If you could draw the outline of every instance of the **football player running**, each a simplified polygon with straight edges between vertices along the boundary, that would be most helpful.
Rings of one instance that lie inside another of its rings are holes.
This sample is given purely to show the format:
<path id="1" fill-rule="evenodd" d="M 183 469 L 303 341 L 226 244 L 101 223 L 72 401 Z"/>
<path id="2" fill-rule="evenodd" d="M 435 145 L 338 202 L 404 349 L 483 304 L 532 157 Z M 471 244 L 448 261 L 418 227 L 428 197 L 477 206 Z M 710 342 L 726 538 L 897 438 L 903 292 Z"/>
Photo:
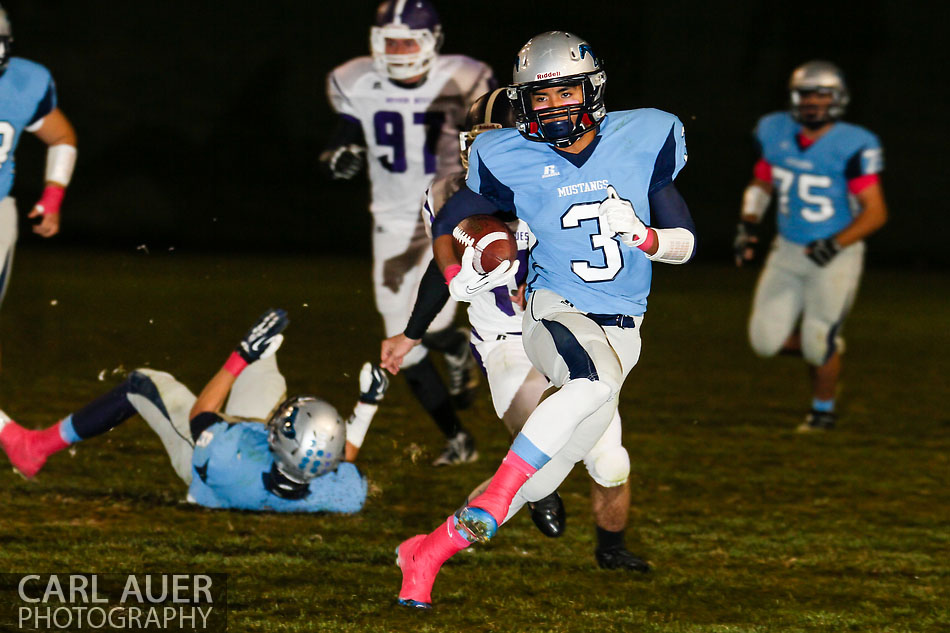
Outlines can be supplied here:
<path id="1" fill-rule="evenodd" d="M 4 95 L 0 103 L 0 305 L 3 300 L 9 280 L 18 232 L 18 215 L 14 198 L 9 195 L 14 179 L 14 154 L 23 130 L 31 132 L 48 146 L 45 173 L 45 187 L 40 199 L 29 212 L 28 217 L 38 220 L 32 230 L 46 239 L 59 233 L 60 220 L 59 213 L 65 190 L 71 179 L 76 158 L 76 135 L 69 121 L 57 106 L 56 88 L 49 71 L 41 65 L 25 59 L 11 56 L 12 30 L 5 11 L 0 6 L 0 94 Z"/>
<path id="2" fill-rule="evenodd" d="M 508 95 L 515 107 L 517 130 L 495 130 L 478 135 L 470 151 L 466 195 L 485 197 L 500 210 L 513 212 L 529 226 L 537 241 L 528 256 L 527 299 L 522 325 L 523 346 L 534 367 L 560 389 L 540 403 L 528 419 L 485 491 L 452 515 L 431 534 L 412 537 L 397 547 L 397 559 L 403 578 L 398 604 L 419 608 L 431 607 L 431 587 L 443 562 L 474 542 L 490 540 L 498 527 L 522 502 L 539 500 L 557 488 L 576 463 L 593 449 L 615 418 L 617 393 L 640 355 L 640 329 L 646 309 L 653 261 L 680 265 L 692 257 L 695 241 L 693 223 L 686 204 L 672 183 L 687 160 L 682 123 L 673 115 L 650 108 L 606 113 L 603 98 L 606 75 L 590 44 L 570 33 L 555 30 L 533 37 L 518 54 Z M 473 271 L 464 268 L 472 255 L 467 253 L 450 271 L 449 290 L 457 300 L 470 300 L 485 287 L 477 283 L 453 284 L 458 275 L 471 278 Z M 436 217 L 435 234 L 442 220 L 454 226 L 459 219 L 443 213 Z"/>
<path id="3" fill-rule="evenodd" d="M 16 470 L 29 479 L 37 474 L 51 455 L 75 443 L 105 433 L 138 413 L 161 439 L 177 475 L 189 486 L 187 500 L 205 507 L 264 511 L 356 513 L 366 500 L 367 483 L 353 463 L 388 383 L 385 373 L 366 362 L 360 373 L 360 397 L 349 420 L 345 423 L 332 405 L 311 395 L 286 398 L 286 381 L 277 366 L 275 352 L 282 342 L 288 320 L 284 310 L 269 310 L 254 324 L 225 363 L 197 396 L 170 374 L 150 369 L 136 369 L 122 384 L 45 430 L 26 430 L 0 411 L 0 443 Z"/>
<path id="4" fill-rule="evenodd" d="M 836 423 L 835 402 L 843 349 L 842 325 L 855 299 L 863 266 L 864 239 L 882 227 L 888 216 L 879 175 L 883 168 L 883 153 L 878 137 L 862 127 L 840 121 L 850 100 L 842 72 L 830 62 L 811 61 L 794 70 L 789 81 L 791 111 L 768 114 L 758 121 L 754 134 L 762 154 L 754 168 L 754 175 L 743 196 L 735 248 L 736 264 L 740 265 L 754 258 L 760 224 L 776 189 L 778 193 L 778 232 L 756 287 L 748 329 L 751 346 L 759 356 L 770 357 L 782 352 L 800 354 L 809 366 L 812 395 L 811 410 L 797 430 L 804 432 L 833 429 Z"/>
<path id="5" fill-rule="evenodd" d="M 520 432 L 528 416 L 537 406 L 550 382 L 531 365 L 521 341 L 521 332 L 528 253 L 535 240 L 525 222 L 509 216 L 509 225 L 517 240 L 519 266 L 513 278 L 505 270 L 501 275 L 509 279 L 508 283 L 471 298 L 468 313 L 476 356 L 487 376 L 495 411 L 513 437 Z M 616 413 L 607 430 L 583 461 L 592 479 L 591 496 L 597 535 L 596 559 L 601 568 L 649 571 L 649 565 L 625 549 L 624 538 L 630 500 L 628 477 L 629 457 L 621 442 L 620 415 Z M 448 268 L 452 263 L 452 235 L 443 233 L 435 237 L 433 261 L 424 276 L 409 323 L 403 333 L 382 341 L 380 366 L 395 375 L 406 353 L 420 343 L 429 322 L 449 299 L 449 291 L 438 265 Z M 462 163 L 467 166 L 469 147 L 478 135 L 489 130 L 514 127 L 514 113 L 505 88 L 481 96 L 472 106 L 466 121 L 467 131 L 460 133 Z M 447 214 L 460 213 L 452 196 L 464 186 L 465 175 L 460 172 L 435 181 L 428 191 L 424 211 L 428 226 L 444 209 Z M 547 537 L 560 537 L 566 525 L 562 500 L 556 491 L 529 506 L 533 521 Z M 486 482 L 468 496 L 473 499 L 485 488 Z M 495 212 L 494 208 L 486 205 L 485 212 Z M 508 516 L 513 516 L 517 509 L 513 507 Z M 447 222 L 439 222 L 444 231 Z"/>
<path id="6" fill-rule="evenodd" d="M 419 213 L 419 199 L 434 178 L 460 169 L 455 143 L 470 102 L 495 85 L 490 67 L 466 56 L 437 54 L 443 38 L 439 18 L 429 0 L 388 0 L 379 6 L 371 37 L 372 57 L 358 57 L 334 69 L 328 76 L 327 88 L 331 105 L 339 115 L 338 126 L 320 160 L 324 170 L 331 178 L 350 179 L 357 175 L 365 161 L 371 183 L 373 227 L 373 279 L 375 300 L 387 338 L 404 330 L 420 279 L 432 256 Z M 473 438 L 462 426 L 454 409 L 469 406 L 478 378 L 468 345 L 468 334 L 451 328 L 455 307 L 454 301 L 438 315 L 423 343 L 406 358 L 404 372 L 413 394 L 446 437 L 446 446 L 434 465 L 450 465 L 474 461 L 477 457 Z M 450 374 L 448 392 L 426 349 L 443 352 Z"/>

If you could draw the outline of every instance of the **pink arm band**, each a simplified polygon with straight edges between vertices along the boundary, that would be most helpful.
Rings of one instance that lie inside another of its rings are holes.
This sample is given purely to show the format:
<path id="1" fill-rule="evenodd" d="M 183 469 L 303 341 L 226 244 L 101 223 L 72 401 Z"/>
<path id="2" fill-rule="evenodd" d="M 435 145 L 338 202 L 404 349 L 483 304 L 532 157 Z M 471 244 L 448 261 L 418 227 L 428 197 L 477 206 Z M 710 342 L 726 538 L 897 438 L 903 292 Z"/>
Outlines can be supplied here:
<path id="1" fill-rule="evenodd" d="M 647 227 L 647 236 L 643 243 L 642 243 L 636 247 L 643 251 L 647 252 L 652 249 L 657 242 L 657 237 L 656 233 L 654 229 Z"/>
<path id="2" fill-rule="evenodd" d="M 772 182 L 771 165 L 763 159 L 759 159 L 755 165 L 753 171 L 754 178 L 766 182 Z"/>
<path id="3" fill-rule="evenodd" d="M 62 187 L 48 184 L 44 189 L 42 196 L 36 206 L 40 208 L 40 212 L 44 215 L 55 214 L 59 214 L 61 204 L 66 190 Z"/>
<path id="4" fill-rule="evenodd" d="M 851 194 L 856 195 L 868 187 L 881 181 L 877 173 L 874 174 L 868 174 L 851 179 L 848 183 L 848 189 Z"/>
<path id="5" fill-rule="evenodd" d="M 224 370 L 236 377 L 247 367 L 248 363 L 235 351 L 228 358 L 223 367 Z"/>
<path id="6" fill-rule="evenodd" d="M 457 264 L 446 266 L 443 272 L 447 286 L 451 281 L 461 270 L 461 265 Z"/>

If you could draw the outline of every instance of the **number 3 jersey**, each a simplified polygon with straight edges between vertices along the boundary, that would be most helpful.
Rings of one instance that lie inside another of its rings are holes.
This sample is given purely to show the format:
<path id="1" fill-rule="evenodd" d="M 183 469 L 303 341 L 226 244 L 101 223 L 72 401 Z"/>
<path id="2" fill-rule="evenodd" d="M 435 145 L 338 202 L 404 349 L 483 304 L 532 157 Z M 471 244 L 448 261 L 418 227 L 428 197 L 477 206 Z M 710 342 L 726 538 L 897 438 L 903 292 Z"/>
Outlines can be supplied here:
<path id="1" fill-rule="evenodd" d="M 439 55 L 422 84 L 415 87 L 403 87 L 392 82 L 375 71 L 371 57 L 358 57 L 336 68 L 328 75 L 327 89 L 330 102 L 335 111 L 361 125 L 367 147 L 367 161 L 372 192 L 371 212 L 375 214 L 401 213 L 417 220 L 419 199 L 435 176 L 460 171 L 458 132 L 462 127 L 470 103 L 493 87 L 494 81 L 491 69 L 483 63 L 462 55 Z"/>
<path id="2" fill-rule="evenodd" d="M 607 187 L 612 185 L 620 197 L 631 202 L 640 220 L 650 225 L 649 195 L 672 183 L 687 161 L 683 126 L 676 116 L 651 108 L 609 113 L 601 123 L 598 137 L 577 156 L 557 150 L 548 144 L 525 140 L 516 129 L 493 130 L 477 136 L 471 149 L 467 182 L 469 189 L 490 199 L 498 208 L 515 212 L 530 228 L 537 241 L 530 251 L 527 292 L 544 287 L 564 297 L 580 310 L 591 313 L 638 315 L 645 313 L 652 275 L 651 263 L 641 250 L 624 245 L 599 217 L 599 205 L 607 196 Z"/>
<path id="3" fill-rule="evenodd" d="M 883 154 L 879 140 L 873 133 L 859 126 L 838 121 L 818 140 L 810 143 L 800 134 L 801 126 L 788 112 L 778 112 L 761 117 L 753 133 L 761 148 L 761 158 L 755 168 L 755 177 L 774 184 L 778 197 L 778 231 L 785 239 L 803 245 L 818 239 L 831 237 L 849 225 L 859 210 L 855 195 L 878 180 L 878 175 L 883 169 Z"/>
<path id="4" fill-rule="evenodd" d="M 0 199 L 8 195 L 13 183 L 15 170 L 13 155 L 23 130 L 35 132 L 42 123 L 42 119 L 56 107 L 56 92 L 54 83 L 48 70 L 41 65 L 15 56 L 0 77 Z"/>

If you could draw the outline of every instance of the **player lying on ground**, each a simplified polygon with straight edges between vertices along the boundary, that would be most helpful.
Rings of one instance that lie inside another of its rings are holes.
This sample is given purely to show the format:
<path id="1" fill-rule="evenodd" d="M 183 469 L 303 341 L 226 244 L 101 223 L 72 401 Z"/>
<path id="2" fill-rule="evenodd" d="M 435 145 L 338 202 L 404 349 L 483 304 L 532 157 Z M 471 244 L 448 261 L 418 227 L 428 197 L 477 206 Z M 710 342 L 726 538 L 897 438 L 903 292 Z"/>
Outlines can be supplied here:
<path id="1" fill-rule="evenodd" d="M 0 127 L 0 301 L 1 305 L 9 281 L 18 229 L 17 209 L 14 198 L 9 195 L 14 179 L 14 153 L 24 130 L 32 133 L 48 146 L 45 175 L 45 187 L 40 200 L 33 207 L 28 216 L 39 221 L 32 230 L 46 239 L 59 233 L 61 202 L 72 175 L 76 157 L 76 135 L 73 127 L 57 105 L 56 88 L 49 71 L 43 66 L 19 57 L 11 57 L 12 33 L 10 23 L 4 10 L 0 8 Z"/>
<path id="2" fill-rule="evenodd" d="M 844 342 L 841 329 L 856 296 L 863 265 L 864 239 L 884 226 L 888 215 L 879 174 L 883 168 L 882 148 L 877 137 L 863 127 L 840 121 L 850 100 L 842 72 L 830 62 L 811 61 L 796 69 L 789 80 L 791 111 L 773 113 L 760 118 L 754 134 L 762 155 L 754 168 L 754 178 L 745 190 L 735 246 L 737 266 L 754 258 L 758 229 L 776 188 L 778 192 L 778 233 L 757 284 L 748 329 L 751 346 L 759 356 L 770 357 L 782 352 L 801 355 L 809 366 L 812 393 L 812 408 L 798 429 L 802 432 L 828 430 L 836 425 L 835 403 Z"/>
<path id="3" fill-rule="evenodd" d="M 652 108 L 606 113 L 603 100 L 606 76 L 590 44 L 567 32 L 547 32 L 532 39 L 519 51 L 508 96 L 514 103 L 518 130 L 492 130 L 477 137 L 470 151 L 467 184 L 472 193 L 525 221 L 538 241 L 529 253 L 527 299 L 521 330 L 525 352 L 537 370 L 559 388 L 532 412 L 486 490 L 428 535 L 413 536 L 398 547 L 397 562 L 403 574 L 399 605 L 430 608 L 432 585 L 444 561 L 474 542 L 488 540 L 511 513 L 517 494 L 528 500 L 544 498 L 558 487 L 576 463 L 592 450 L 615 417 L 618 393 L 641 352 L 640 334 L 651 284 L 653 261 L 681 265 L 694 255 L 695 231 L 690 212 L 673 183 L 686 161 L 685 135 L 679 118 Z M 448 286 L 456 298 L 471 299 L 485 288 L 465 265 L 472 256 L 466 253 Z M 454 227 L 458 218 L 446 219 Z"/>
<path id="4" fill-rule="evenodd" d="M 366 499 L 367 483 L 353 463 L 388 383 L 384 372 L 366 362 L 360 373 L 360 398 L 349 420 L 345 423 L 331 404 L 311 396 L 298 396 L 284 400 L 287 385 L 277 366 L 275 352 L 281 343 L 288 320 L 283 310 L 271 310 L 264 314 L 197 397 L 168 373 L 147 369 L 136 370 L 120 385 L 46 430 L 26 430 L 0 411 L 0 444 L 18 472 L 29 478 L 36 475 L 51 455 L 74 443 L 105 433 L 138 413 L 161 439 L 177 474 L 189 487 L 187 500 L 206 507 L 285 512 L 358 512 Z M 216 413 L 227 400 L 223 413 Z"/>
<path id="5" fill-rule="evenodd" d="M 335 179 L 353 179 L 366 163 L 371 187 L 371 196 L 374 299 L 387 337 L 404 330 L 413 303 L 415 290 L 432 256 L 419 213 L 420 198 L 434 178 L 460 170 L 455 133 L 460 130 L 469 104 L 496 84 L 489 66 L 464 55 L 439 55 L 443 34 L 439 16 L 429 0 L 386 0 L 379 5 L 370 35 L 372 56 L 357 57 L 332 70 L 326 81 L 330 104 L 340 117 L 320 161 L 325 174 Z M 468 407 L 479 379 L 468 344 L 468 334 L 452 327 L 456 305 L 452 301 L 434 321 L 422 344 L 407 357 L 403 373 L 412 393 L 445 437 L 445 448 L 433 463 L 438 466 L 473 462 L 478 456 L 472 435 L 464 428 L 455 410 Z M 448 390 L 427 352 L 431 350 L 443 353 L 449 373 Z"/>
<path id="6" fill-rule="evenodd" d="M 487 377 L 495 410 L 513 437 L 521 431 L 528 416 L 537 406 L 550 382 L 533 367 L 524 350 L 521 333 L 528 249 L 536 241 L 525 223 L 515 218 L 509 224 L 517 240 L 519 269 L 508 284 L 471 298 L 468 313 L 476 357 Z M 618 412 L 602 437 L 583 460 L 591 477 L 591 499 L 597 534 L 596 560 L 601 567 L 648 571 L 649 565 L 625 549 L 624 538 L 630 500 L 629 480 L 629 457 L 621 442 L 621 424 Z M 431 320 L 448 300 L 450 293 L 439 267 L 451 266 L 452 238 L 451 234 L 439 234 L 434 241 L 434 259 L 423 278 L 408 326 L 403 333 L 382 341 L 380 366 L 394 374 L 398 373 L 403 357 L 419 343 Z M 462 163 L 467 166 L 469 147 L 476 137 L 487 130 L 514 127 L 514 114 L 505 89 L 498 89 L 479 98 L 470 109 L 466 124 L 468 131 L 461 134 Z M 434 181 L 428 192 L 424 213 L 429 225 L 442 213 L 452 214 L 458 200 L 468 199 L 454 196 L 464 186 L 464 173 Z M 555 537 L 562 535 L 565 528 L 564 505 L 556 491 L 529 505 L 533 521 L 546 536 Z M 488 485 L 486 481 L 468 496 L 474 499 Z M 508 516 L 513 516 L 517 510 L 514 506 Z M 497 211 L 489 206 L 481 211 Z"/>

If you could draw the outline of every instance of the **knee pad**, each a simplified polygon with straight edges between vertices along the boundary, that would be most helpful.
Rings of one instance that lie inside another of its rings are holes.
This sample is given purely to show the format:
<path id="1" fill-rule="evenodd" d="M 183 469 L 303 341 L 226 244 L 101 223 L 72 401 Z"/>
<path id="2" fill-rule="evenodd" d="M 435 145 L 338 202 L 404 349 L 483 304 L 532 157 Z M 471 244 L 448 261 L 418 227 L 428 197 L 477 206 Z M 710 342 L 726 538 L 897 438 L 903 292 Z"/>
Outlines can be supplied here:
<path id="1" fill-rule="evenodd" d="M 837 349 L 837 333 L 840 324 L 831 324 L 815 319 L 803 319 L 801 331 L 801 345 L 803 357 L 807 363 L 816 366 L 821 366 L 832 356 Z"/>
<path id="2" fill-rule="evenodd" d="M 601 486 L 607 488 L 619 486 L 626 482 L 629 476 L 630 468 L 629 456 L 625 448 L 621 446 L 615 446 L 585 458 L 584 463 L 592 479 Z"/>
<path id="3" fill-rule="evenodd" d="M 413 349 L 408 352 L 405 356 L 402 363 L 401 370 L 409 369 L 419 364 L 422 360 L 426 358 L 428 351 L 425 345 L 416 345 Z"/>

